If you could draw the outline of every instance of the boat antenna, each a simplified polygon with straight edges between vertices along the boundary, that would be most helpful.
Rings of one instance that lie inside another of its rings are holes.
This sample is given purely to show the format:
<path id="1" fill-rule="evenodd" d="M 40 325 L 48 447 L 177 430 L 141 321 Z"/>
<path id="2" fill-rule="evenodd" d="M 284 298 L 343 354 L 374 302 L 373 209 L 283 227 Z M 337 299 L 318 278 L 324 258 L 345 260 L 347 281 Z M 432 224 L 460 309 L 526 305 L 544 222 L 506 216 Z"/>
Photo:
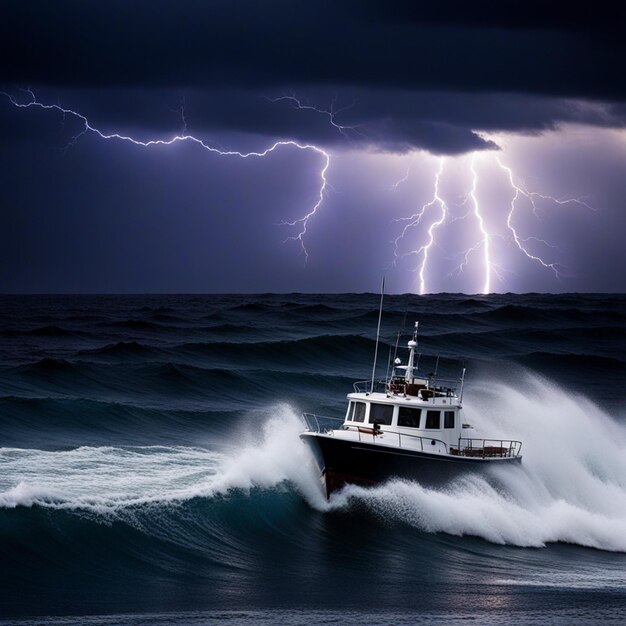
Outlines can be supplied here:
<path id="1" fill-rule="evenodd" d="M 370 393 L 372 393 L 374 388 L 374 383 L 376 367 L 380 330 L 382 314 L 384 294 L 384 275 L 381 284 L 381 295 L 378 321 L 376 341 L 374 360 L 372 374 Z"/>
<path id="2" fill-rule="evenodd" d="M 389 380 L 389 370 L 392 362 L 391 357 L 392 346 L 390 343 L 389 349 L 389 353 L 387 367 L 385 380 L 386 384 Z"/>
<path id="3" fill-rule="evenodd" d="M 404 332 L 404 331 L 408 309 L 409 308 L 405 309 L 405 310 L 402 324 L 398 332 L 397 337 L 394 353 L 394 357 L 393 358 L 394 362 L 397 357 L 397 353 L 399 345 L 399 341 L 401 336 Z"/>
<path id="4" fill-rule="evenodd" d="M 466 370 L 465 366 L 464 365 L 462 369 L 461 384 L 461 389 L 460 393 L 459 402 L 462 403 L 463 398 L 464 386 L 464 382 Z"/>
<path id="5" fill-rule="evenodd" d="M 437 381 L 438 369 L 440 357 L 440 355 L 438 355 L 436 361 L 436 365 L 434 374 L 433 383 L 434 388 L 436 388 Z M 434 395 L 433 397 L 433 403 L 434 401 Z"/>

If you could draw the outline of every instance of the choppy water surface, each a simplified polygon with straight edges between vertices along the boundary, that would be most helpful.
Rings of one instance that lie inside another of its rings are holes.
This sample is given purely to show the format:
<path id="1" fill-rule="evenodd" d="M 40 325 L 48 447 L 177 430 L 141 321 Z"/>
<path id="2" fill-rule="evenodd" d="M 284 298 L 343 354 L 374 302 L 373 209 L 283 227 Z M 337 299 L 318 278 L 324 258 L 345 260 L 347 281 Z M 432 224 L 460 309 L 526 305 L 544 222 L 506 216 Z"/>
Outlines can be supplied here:
<path id="1" fill-rule="evenodd" d="M 268 296 L 0 297 L 0 615 L 12 623 L 160 624 L 165 623 L 416 623 L 453 619 L 452 623 L 525 623 L 618 622 L 626 617 L 626 296 L 389 296 L 385 303 L 381 375 L 399 327 L 420 319 L 422 357 L 448 356 L 439 367 L 454 374 L 468 367 L 465 403 L 468 419 L 479 431 L 523 440 L 523 466 L 487 478 L 463 478 L 438 491 L 398 480 L 372 489 L 349 487 L 327 502 L 321 495 L 314 466 L 299 438 L 302 410 L 341 416 L 351 384 L 371 373 L 378 297 L 365 295 Z"/>

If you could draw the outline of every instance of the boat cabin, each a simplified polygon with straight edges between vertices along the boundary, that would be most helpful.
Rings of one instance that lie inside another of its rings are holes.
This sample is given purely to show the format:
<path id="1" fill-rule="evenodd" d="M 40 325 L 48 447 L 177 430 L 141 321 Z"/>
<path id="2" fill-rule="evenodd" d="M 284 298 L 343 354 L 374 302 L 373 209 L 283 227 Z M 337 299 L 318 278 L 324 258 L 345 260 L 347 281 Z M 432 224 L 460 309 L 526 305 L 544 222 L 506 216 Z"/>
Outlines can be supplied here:
<path id="1" fill-rule="evenodd" d="M 354 383 L 354 391 L 347 395 L 348 405 L 344 418 L 330 418 L 304 413 L 307 430 L 300 435 L 313 451 L 326 487 L 327 495 L 347 483 L 370 485 L 395 476 L 436 483 L 458 473 L 475 469 L 489 463 L 519 462 L 521 458 L 521 441 L 473 437 L 466 431 L 472 427 L 463 422 L 462 398 L 465 369 L 459 379 L 444 379 L 438 376 L 438 358 L 433 373 L 418 375 L 417 328 L 416 322 L 412 340 L 408 342 L 409 355 L 405 365 L 400 358 L 394 358 L 392 372 L 383 380 L 375 381 L 375 364 L 371 380 Z"/>
<path id="2" fill-rule="evenodd" d="M 463 421 L 462 401 L 465 369 L 459 379 L 444 379 L 438 376 L 438 361 L 433 373 L 419 376 L 418 371 L 420 356 L 417 352 L 417 326 L 416 322 L 412 340 L 408 342 L 409 355 L 406 365 L 398 358 L 394 359 L 391 375 L 384 380 L 354 382 L 354 392 L 347 395 L 348 406 L 340 427 L 324 427 L 316 415 L 304 414 L 310 432 L 321 432 L 336 438 L 367 443 L 437 455 L 489 458 L 521 458 L 521 441 L 486 439 L 473 436 L 466 429 L 473 428 Z"/>
<path id="3" fill-rule="evenodd" d="M 457 445 L 463 426 L 461 408 L 456 397 L 434 397 L 427 399 L 416 397 L 376 392 L 372 393 L 356 392 L 348 395 L 349 402 L 344 422 L 344 429 L 357 429 L 363 434 L 370 434 L 382 438 L 386 432 L 390 435 L 430 439 L 434 441 L 433 446 L 443 442 L 448 448 Z"/>
<path id="4" fill-rule="evenodd" d="M 417 323 L 412 340 L 408 342 L 409 354 L 407 362 L 404 366 L 399 358 L 395 359 L 391 377 L 375 385 L 366 381 L 355 383 L 355 391 L 347 396 L 349 402 L 344 422 L 344 429 L 352 429 L 356 427 L 363 433 L 371 433 L 381 437 L 387 432 L 402 436 L 420 438 L 430 438 L 434 446 L 441 442 L 449 448 L 457 445 L 463 428 L 462 417 L 461 403 L 455 388 L 458 383 L 463 384 L 463 377 L 457 381 L 439 381 L 434 373 L 425 378 L 416 376 L 419 356 L 416 352 L 417 345 Z"/>

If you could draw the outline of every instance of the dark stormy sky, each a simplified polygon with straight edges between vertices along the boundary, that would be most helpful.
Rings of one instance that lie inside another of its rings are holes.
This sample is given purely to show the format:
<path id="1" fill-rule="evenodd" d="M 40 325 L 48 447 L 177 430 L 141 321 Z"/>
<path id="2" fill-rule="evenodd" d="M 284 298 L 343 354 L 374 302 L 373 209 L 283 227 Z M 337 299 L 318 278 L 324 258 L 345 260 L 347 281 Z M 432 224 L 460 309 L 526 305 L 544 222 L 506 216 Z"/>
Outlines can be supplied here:
<path id="1" fill-rule="evenodd" d="M 383 273 L 392 292 L 621 291 L 626 290 L 626 128 L 626 6 L 612 3 L 481 2 L 251 1 L 72 0 L 40 2 L 8 0 L 0 10 L 0 159 L 0 292 L 159 292 L 376 291 Z"/>

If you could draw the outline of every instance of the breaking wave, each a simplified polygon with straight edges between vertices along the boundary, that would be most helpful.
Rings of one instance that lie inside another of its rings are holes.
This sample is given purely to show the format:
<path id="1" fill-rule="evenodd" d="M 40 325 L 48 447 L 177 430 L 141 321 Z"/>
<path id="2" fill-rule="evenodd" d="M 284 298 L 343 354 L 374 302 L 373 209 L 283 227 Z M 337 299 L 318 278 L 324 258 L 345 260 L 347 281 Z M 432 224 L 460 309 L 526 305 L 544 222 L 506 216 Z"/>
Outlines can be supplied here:
<path id="1" fill-rule="evenodd" d="M 466 410 L 466 417 L 476 429 L 476 436 L 505 436 L 523 440 L 523 464 L 518 467 L 496 467 L 487 477 L 467 476 L 436 490 L 413 482 L 394 480 L 374 488 L 348 487 L 325 501 L 313 462 L 298 436 L 304 425 L 293 409 L 283 404 L 272 409 L 273 416 L 253 429 L 249 426 L 227 437 L 216 450 L 196 447 L 172 446 L 80 447 L 72 450 L 50 451 L 1 448 L 0 459 L 3 470 L 0 507 L 35 506 L 101 515 L 105 519 L 127 519 L 126 513 L 142 507 L 175 507 L 194 499 L 245 499 L 252 490 L 296 491 L 316 511 L 339 514 L 364 507 L 387 523 L 404 524 L 423 532 L 476 536 L 493 543 L 536 548 L 557 541 L 610 551 L 626 552 L 626 429 L 584 396 L 567 391 L 529 373 L 516 389 L 497 381 L 474 388 L 466 401 L 475 408 Z"/>
<path id="2" fill-rule="evenodd" d="M 274 410 L 275 416 L 262 423 L 258 431 L 244 430 L 237 435 L 237 440 L 222 445 L 220 451 L 188 446 L 123 446 L 79 447 L 74 449 L 54 451 L 7 448 L 0 449 L 0 465 L 3 469 L 0 485 L 0 507 L 7 508 L 40 506 L 46 508 L 95 513 L 108 517 L 123 516 L 125 509 L 147 506 L 176 505 L 195 498 L 211 498 L 235 491 L 248 491 L 254 488 L 274 488 L 289 481 L 317 506 L 322 506 L 322 495 L 316 483 L 315 471 L 304 446 L 298 445 L 303 423 L 287 406 L 277 406 Z"/>
<path id="3" fill-rule="evenodd" d="M 622 610 L 626 551 L 626 419 L 624 399 L 626 297 L 622 295 L 408 295 L 386 297 L 379 374 L 394 349 L 398 328 L 420 321 L 421 368 L 441 354 L 440 375 L 457 375 L 462 362 L 468 367 L 467 420 L 482 434 L 523 440 L 523 464 L 481 476 L 467 476 L 436 490 L 398 479 L 371 489 L 349 487 L 325 500 L 311 455 L 299 439 L 302 410 L 341 416 L 352 382 L 370 373 L 380 297 L 374 294 L 191 296 L 3 296 L 0 311 L 0 573 L 0 612 L 5 616 L 89 613 L 299 605 L 379 609 L 382 597 L 386 606 L 435 611 L 504 611 L 527 605 L 527 585 L 540 585 L 538 612 L 553 608 L 554 601 L 577 603 L 572 590 L 596 590 L 599 606 Z M 406 594 L 409 580 L 421 593 Z"/>
<path id="4" fill-rule="evenodd" d="M 475 407 L 466 411 L 466 416 L 482 437 L 498 434 L 523 441 L 523 464 L 518 467 L 497 467 L 486 477 L 473 476 L 459 479 L 443 489 L 427 489 L 416 483 L 396 481 L 371 489 L 349 487 L 335 499 L 334 506 L 349 506 L 352 500 L 359 500 L 384 518 L 402 522 L 424 531 L 477 536 L 494 543 L 528 547 L 541 547 L 551 542 L 563 542 L 612 551 L 626 552 L 626 430 L 596 405 L 581 395 L 569 392 L 533 375 L 527 375 L 516 388 L 495 381 L 475 388 L 467 402 Z"/>

